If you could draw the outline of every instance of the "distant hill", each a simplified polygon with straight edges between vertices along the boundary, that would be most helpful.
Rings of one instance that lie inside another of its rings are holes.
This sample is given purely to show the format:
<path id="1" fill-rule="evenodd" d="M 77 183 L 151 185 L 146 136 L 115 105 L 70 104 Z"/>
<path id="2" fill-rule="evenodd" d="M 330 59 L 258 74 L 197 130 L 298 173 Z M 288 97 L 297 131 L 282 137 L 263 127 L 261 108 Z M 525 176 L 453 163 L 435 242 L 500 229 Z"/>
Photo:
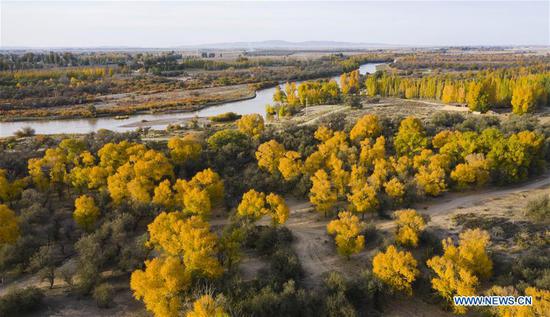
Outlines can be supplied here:
<path id="1" fill-rule="evenodd" d="M 224 49 L 307 49 L 343 49 L 348 48 L 352 49 L 371 48 L 387 48 L 402 47 L 404 46 L 379 43 L 361 43 L 349 42 L 327 41 L 313 41 L 293 42 L 281 40 L 267 40 L 269 41 L 245 42 L 210 43 L 208 44 L 185 46 L 179 46 L 182 48 L 200 48 L 205 49 L 209 48 Z"/>

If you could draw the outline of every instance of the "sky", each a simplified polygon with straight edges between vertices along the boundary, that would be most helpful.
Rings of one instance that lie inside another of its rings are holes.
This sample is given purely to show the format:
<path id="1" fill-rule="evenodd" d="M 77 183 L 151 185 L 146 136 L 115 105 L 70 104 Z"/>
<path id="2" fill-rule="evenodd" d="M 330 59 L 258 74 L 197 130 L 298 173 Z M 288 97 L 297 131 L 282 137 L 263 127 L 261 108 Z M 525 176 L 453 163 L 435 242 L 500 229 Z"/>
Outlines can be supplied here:
<path id="1" fill-rule="evenodd" d="M 13 47 L 171 47 L 212 43 L 275 40 L 300 41 L 338 41 L 422 46 L 429 45 L 550 45 L 550 1 L 399 1 L 330 1 L 326 2 L 308 1 L 303 2 L 265 1 L 142 1 L 12 1 L 0 0 L 0 47 Z"/>

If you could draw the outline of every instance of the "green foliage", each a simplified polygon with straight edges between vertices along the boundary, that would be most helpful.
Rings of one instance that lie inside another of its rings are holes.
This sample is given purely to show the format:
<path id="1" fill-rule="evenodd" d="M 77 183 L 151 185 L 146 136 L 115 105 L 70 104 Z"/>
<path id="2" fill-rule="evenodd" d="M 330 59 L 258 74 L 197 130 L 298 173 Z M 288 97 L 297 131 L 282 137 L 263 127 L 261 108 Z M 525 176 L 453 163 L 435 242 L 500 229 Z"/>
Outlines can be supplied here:
<path id="1" fill-rule="evenodd" d="M 44 295 L 42 291 L 34 287 L 29 287 L 22 289 L 17 289 L 10 291 L 0 298 L 0 316 L 17 316 L 35 311 L 42 308 Z"/>

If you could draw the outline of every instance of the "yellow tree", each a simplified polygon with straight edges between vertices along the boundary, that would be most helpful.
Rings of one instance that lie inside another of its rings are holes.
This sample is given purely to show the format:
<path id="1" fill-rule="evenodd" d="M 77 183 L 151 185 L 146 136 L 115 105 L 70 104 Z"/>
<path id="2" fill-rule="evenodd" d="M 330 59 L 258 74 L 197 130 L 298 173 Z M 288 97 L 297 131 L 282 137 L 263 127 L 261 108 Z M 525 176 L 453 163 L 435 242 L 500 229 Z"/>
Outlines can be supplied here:
<path id="1" fill-rule="evenodd" d="M 6 170 L 0 168 L 0 202 L 7 202 L 15 200 L 21 193 L 25 185 L 25 179 L 19 179 L 12 182 L 9 181 L 6 175 Z"/>
<path id="2" fill-rule="evenodd" d="M 193 303 L 193 310 L 186 312 L 186 317 L 229 317 L 229 314 L 226 313 L 221 305 L 217 304 L 213 297 L 210 295 L 203 295 Z"/>
<path id="3" fill-rule="evenodd" d="M 253 188 L 244 194 L 239 205 L 237 209 L 237 216 L 248 218 L 254 221 L 258 220 L 264 215 L 268 213 L 268 211 L 266 207 L 265 194 L 261 192 L 257 192 Z"/>
<path id="4" fill-rule="evenodd" d="M 261 144 L 255 154 L 258 161 L 258 166 L 268 171 L 272 174 L 274 174 L 277 172 L 280 160 L 283 156 L 285 152 L 285 147 L 273 139 L 269 141 Z"/>
<path id="5" fill-rule="evenodd" d="M 400 244 L 405 246 L 418 247 L 419 236 L 426 226 L 426 224 L 423 217 L 414 210 L 412 209 L 406 209 L 404 210 L 395 211 L 394 215 L 396 219 L 396 224 L 397 228 L 396 235 L 396 241 Z"/>
<path id="6" fill-rule="evenodd" d="M 136 270 L 131 275 L 130 282 L 130 286 L 136 299 L 143 301 L 147 310 L 153 313 L 155 317 L 174 317 L 179 316 L 182 306 L 182 300 L 181 293 L 190 288 L 192 279 L 191 274 L 186 268 L 179 258 L 172 256 L 168 256 L 145 261 L 145 270 Z"/>
<path id="7" fill-rule="evenodd" d="M 4 244 L 14 244 L 20 236 L 20 230 L 17 217 L 15 213 L 4 204 L 0 204 L 0 246 Z"/>
<path id="8" fill-rule="evenodd" d="M 490 177 L 489 172 L 489 162 L 485 158 L 483 154 L 471 154 L 466 157 L 466 163 L 462 163 L 457 165 L 450 175 L 451 179 L 457 182 L 458 188 L 466 188 L 470 186 L 481 186 L 487 183 Z"/>
<path id="9" fill-rule="evenodd" d="M 287 151 L 284 156 L 280 158 L 279 162 L 278 169 L 281 174 L 286 181 L 292 181 L 298 177 L 302 174 L 303 164 L 301 160 L 300 161 L 301 156 L 299 152 L 293 151 Z"/>
<path id="10" fill-rule="evenodd" d="M 361 213 L 363 218 L 364 218 L 365 213 L 369 213 L 374 212 L 378 209 L 379 203 L 375 189 L 371 186 L 366 183 L 361 186 L 356 187 L 352 188 L 351 194 L 348 194 L 348 202 L 352 205 L 354 212 Z"/>
<path id="11" fill-rule="evenodd" d="M 511 101 L 513 112 L 520 115 L 527 113 L 533 112 L 536 107 L 540 92 L 543 88 L 540 88 L 538 83 L 522 79 L 514 87 Z"/>
<path id="12" fill-rule="evenodd" d="M 100 215 L 100 210 L 96 205 L 92 196 L 82 195 L 75 200 L 75 209 L 73 215 L 74 220 L 80 227 L 86 231 L 90 231 L 94 226 L 96 222 Z"/>
<path id="13" fill-rule="evenodd" d="M 209 217 L 211 212 L 211 202 L 210 197 L 207 190 L 201 189 L 197 187 L 193 187 L 185 193 L 183 197 L 183 203 L 186 213 L 194 214 L 203 217 Z"/>
<path id="14" fill-rule="evenodd" d="M 175 164 L 183 164 L 187 162 L 199 160 L 202 150 L 202 145 L 199 140 L 197 140 L 195 136 L 191 135 L 187 135 L 183 138 L 175 137 L 170 138 L 167 145 L 169 149 L 172 160 Z"/>
<path id="15" fill-rule="evenodd" d="M 217 247 L 218 239 L 216 235 L 210 231 L 210 225 L 200 217 L 196 216 L 185 218 L 183 214 L 177 212 L 167 213 L 163 212 L 157 216 L 153 222 L 148 226 L 149 236 L 148 244 L 166 255 L 181 258 L 185 267 L 185 270 L 191 272 L 195 276 L 202 276 L 210 278 L 214 278 L 220 276 L 222 272 L 222 268 L 217 257 Z"/>
<path id="16" fill-rule="evenodd" d="M 345 197 L 346 190 L 349 183 L 350 173 L 344 169 L 344 162 L 338 158 L 335 154 L 332 154 L 327 162 L 327 166 L 330 170 L 330 177 L 335 188 L 337 193 L 338 197 Z"/>
<path id="17" fill-rule="evenodd" d="M 175 203 L 174 194 L 171 188 L 171 184 L 170 180 L 166 179 L 160 183 L 154 190 L 154 193 L 152 201 L 155 204 L 169 209 L 174 207 Z"/>
<path id="18" fill-rule="evenodd" d="M 238 128 L 240 132 L 244 133 L 251 137 L 258 137 L 262 134 L 265 129 L 264 121 L 262 116 L 258 114 L 250 114 L 248 115 L 243 115 L 236 123 Z"/>
<path id="19" fill-rule="evenodd" d="M 432 287 L 440 293 L 440 295 L 452 303 L 453 296 L 468 296 L 475 295 L 475 290 L 478 283 L 478 278 L 488 278 L 491 274 L 493 265 L 486 249 L 489 242 L 489 234 L 485 231 L 478 229 L 468 230 L 460 234 L 459 245 L 455 246 L 450 238 L 442 241 L 444 252 L 443 256 L 436 256 L 427 261 L 427 265 L 436 272 L 436 277 L 432 279 Z M 453 306 L 456 313 L 465 313 L 466 309 L 464 306 Z"/>
<path id="20" fill-rule="evenodd" d="M 392 245 L 390 245 L 385 252 L 379 252 L 373 259 L 373 273 L 376 277 L 396 291 L 403 292 L 409 295 L 412 295 L 412 284 L 420 273 L 417 267 L 417 262 L 410 252 L 399 251 Z"/>
<path id="21" fill-rule="evenodd" d="M 337 201 L 337 194 L 333 187 L 331 183 L 328 175 L 323 169 L 319 169 L 311 178 L 312 186 L 309 197 L 311 202 L 315 207 L 318 212 L 321 212 L 327 215 L 328 211 L 330 211 Z"/>
<path id="22" fill-rule="evenodd" d="M 400 156 L 413 156 L 418 153 L 427 146 L 428 140 L 425 134 L 425 130 L 420 120 L 416 118 L 411 116 L 401 121 L 400 126 L 396 135 L 394 139 L 394 145 L 397 152 Z"/>
<path id="23" fill-rule="evenodd" d="M 445 175 L 445 171 L 441 168 L 433 168 L 421 166 L 418 172 L 415 176 L 416 183 L 421 190 L 425 193 L 432 196 L 438 196 L 446 190 Z"/>
<path id="24" fill-rule="evenodd" d="M 532 305 L 528 306 L 500 306 L 494 307 L 495 315 L 501 317 L 530 317 L 545 316 L 550 309 L 550 291 L 531 287 L 527 287 L 524 292 L 525 296 L 532 296 Z M 506 287 L 494 286 L 487 292 L 491 295 L 502 296 L 512 296 L 517 297 L 521 295 L 513 286 Z"/>
<path id="25" fill-rule="evenodd" d="M 350 132 L 350 138 L 352 141 L 359 142 L 367 138 L 372 138 L 376 137 L 381 133 L 382 129 L 379 120 L 377 116 L 372 114 L 367 114 L 358 120 Z"/>
<path id="26" fill-rule="evenodd" d="M 237 215 L 241 217 L 247 218 L 255 222 L 265 215 L 269 215 L 272 219 L 273 225 L 285 223 L 288 218 L 289 213 L 289 209 L 285 202 L 284 198 L 273 193 L 266 196 L 264 193 L 258 192 L 252 189 L 243 195 L 241 202 L 237 209 Z"/>
<path id="27" fill-rule="evenodd" d="M 270 212 L 272 219 L 273 224 L 282 224 L 286 222 L 288 218 L 289 214 L 289 209 L 283 197 L 280 196 L 273 193 L 266 196 L 266 202 L 269 207 Z"/>
<path id="28" fill-rule="evenodd" d="M 402 203 L 403 202 L 403 198 L 406 192 L 405 185 L 400 181 L 396 178 L 394 177 L 384 184 L 384 189 L 387 195 L 392 198 L 395 204 L 398 205 Z"/>
<path id="29" fill-rule="evenodd" d="M 318 141 L 324 142 L 332 137 L 334 132 L 329 128 L 323 125 L 320 125 L 317 129 L 314 134 L 315 139 L 320 140 Z"/>
<path id="30" fill-rule="evenodd" d="M 450 258 L 437 256 L 427 260 L 427 266 L 435 272 L 436 276 L 431 281 L 433 289 L 439 292 L 440 295 L 447 300 L 449 304 L 453 304 L 453 296 L 471 296 L 475 295 L 478 282 L 477 277 L 468 270 L 461 267 Z M 466 313 L 466 307 L 453 305 L 453 309 L 455 313 L 462 314 Z"/>
<path id="31" fill-rule="evenodd" d="M 487 248 L 490 242 L 490 237 L 488 232 L 480 229 L 469 229 L 460 234 L 459 239 L 459 252 L 458 257 L 460 265 L 468 269 L 480 278 L 486 278 L 491 277 L 493 265 L 492 261 L 487 253 Z"/>
<path id="32" fill-rule="evenodd" d="M 338 214 L 338 219 L 331 221 L 327 226 L 327 231 L 330 235 L 334 234 L 338 252 L 342 255 L 349 259 L 352 254 L 359 253 L 364 247 L 365 240 L 364 235 L 359 234 L 365 229 L 365 223 L 361 222 L 358 217 L 352 214 L 351 212 L 343 211 Z"/>

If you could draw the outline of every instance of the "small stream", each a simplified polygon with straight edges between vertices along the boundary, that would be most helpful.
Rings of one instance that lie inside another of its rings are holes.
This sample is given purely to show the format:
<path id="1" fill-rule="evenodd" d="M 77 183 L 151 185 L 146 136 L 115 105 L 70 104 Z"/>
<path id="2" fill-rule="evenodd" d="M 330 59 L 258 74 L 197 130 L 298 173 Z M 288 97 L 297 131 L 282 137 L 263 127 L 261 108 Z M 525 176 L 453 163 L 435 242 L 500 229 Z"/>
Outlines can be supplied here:
<path id="1" fill-rule="evenodd" d="M 137 122 L 148 121 L 153 121 L 147 125 L 157 129 L 162 129 L 167 126 L 166 122 L 161 121 L 183 119 L 197 116 L 200 117 L 206 117 L 220 114 L 228 112 L 234 112 L 240 114 L 249 114 L 254 113 L 265 114 L 265 105 L 272 103 L 272 97 L 276 87 L 269 88 L 258 90 L 255 98 L 239 101 L 225 103 L 220 105 L 207 107 L 197 111 L 192 112 L 188 112 L 157 114 L 146 114 L 132 115 L 128 119 L 118 120 L 112 117 L 73 119 L 35 120 L 30 121 L 0 122 L 0 137 L 5 137 L 13 135 L 16 131 L 26 127 L 31 127 L 39 134 L 80 133 L 88 133 L 103 129 L 121 132 L 135 130 L 135 127 L 124 127 Z M 374 73 L 377 67 L 381 63 L 368 63 L 360 66 L 359 70 L 361 74 Z M 339 76 L 334 76 L 333 79 L 339 82 Z"/>

